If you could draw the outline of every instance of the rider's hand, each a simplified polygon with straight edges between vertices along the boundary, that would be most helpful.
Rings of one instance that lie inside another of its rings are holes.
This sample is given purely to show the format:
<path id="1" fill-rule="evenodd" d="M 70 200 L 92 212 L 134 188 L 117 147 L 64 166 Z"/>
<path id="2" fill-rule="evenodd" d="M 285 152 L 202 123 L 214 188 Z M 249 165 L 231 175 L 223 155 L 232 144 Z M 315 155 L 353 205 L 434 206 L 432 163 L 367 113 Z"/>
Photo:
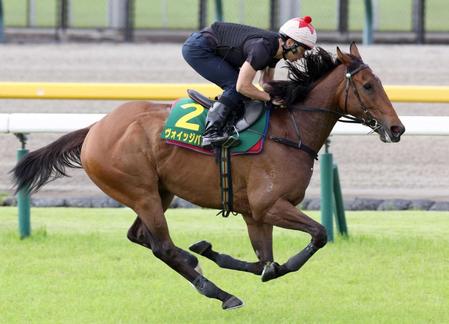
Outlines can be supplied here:
<path id="1" fill-rule="evenodd" d="M 284 100 L 279 98 L 275 98 L 271 99 L 271 102 L 274 107 L 275 105 L 275 108 L 279 108 L 283 109 L 288 107 L 287 106 Z"/>

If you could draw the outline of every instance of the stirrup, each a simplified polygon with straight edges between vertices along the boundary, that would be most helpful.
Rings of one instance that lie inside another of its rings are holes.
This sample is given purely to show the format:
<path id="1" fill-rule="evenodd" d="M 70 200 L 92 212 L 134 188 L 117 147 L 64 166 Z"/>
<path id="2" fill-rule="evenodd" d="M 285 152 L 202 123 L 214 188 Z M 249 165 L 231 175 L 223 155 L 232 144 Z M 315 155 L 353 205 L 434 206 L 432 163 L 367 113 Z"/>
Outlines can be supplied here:
<path id="1" fill-rule="evenodd" d="M 227 138 L 226 140 L 222 145 L 222 147 L 226 148 L 230 148 L 236 146 L 238 146 L 240 143 L 239 135 L 240 134 L 236 133 Z"/>
<path id="2" fill-rule="evenodd" d="M 205 148 L 209 148 L 213 146 L 220 146 L 224 144 L 228 139 L 227 137 L 222 135 L 221 138 L 213 137 L 203 137 L 202 140 L 201 147 Z"/>

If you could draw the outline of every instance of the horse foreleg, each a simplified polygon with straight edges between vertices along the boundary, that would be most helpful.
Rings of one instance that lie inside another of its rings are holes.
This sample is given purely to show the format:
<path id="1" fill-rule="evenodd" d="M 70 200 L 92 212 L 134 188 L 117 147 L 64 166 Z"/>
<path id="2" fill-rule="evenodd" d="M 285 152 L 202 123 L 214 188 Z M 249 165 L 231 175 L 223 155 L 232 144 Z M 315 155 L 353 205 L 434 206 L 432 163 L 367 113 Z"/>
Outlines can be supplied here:
<path id="1" fill-rule="evenodd" d="M 258 262 L 248 262 L 236 259 L 231 256 L 217 252 L 212 249 L 212 244 L 206 241 L 201 241 L 189 247 L 190 250 L 207 258 L 214 262 L 222 268 L 252 273 L 258 275 L 262 273 L 264 266 L 268 262 L 273 260 L 272 253 L 272 226 L 264 224 L 257 224 L 249 217 L 244 216 L 248 229 L 248 233 L 254 250 L 259 260 Z"/>
<path id="2" fill-rule="evenodd" d="M 266 224 L 255 222 L 252 218 L 248 217 L 244 217 L 247 224 L 248 233 L 250 238 L 253 249 L 255 253 L 259 260 L 260 265 L 263 267 L 264 265 L 273 261 L 273 255 L 272 238 L 273 226 L 270 224 Z"/>
<path id="3" fill-rule="evenodd" d="M 280 198 L 268 212 L 265 216 L 264 219 L 267 223 L 284 228 L 299 230 L 308 233 L 312 236 L 311 242 L 301 251 L 289 259 L 286 263 L 279 265 L 278 263 L 272 262 L 266 265 L 263 271 L 261 279 L 264 282 L 271 280 L 284 275 L 288 273 L 298 271 L 312 256 L 316 251 L 324 246 L 327 242 L 327 237 L 325 228 L 320 224 L 309 217 L 299 210 L 289 202 Z"/>

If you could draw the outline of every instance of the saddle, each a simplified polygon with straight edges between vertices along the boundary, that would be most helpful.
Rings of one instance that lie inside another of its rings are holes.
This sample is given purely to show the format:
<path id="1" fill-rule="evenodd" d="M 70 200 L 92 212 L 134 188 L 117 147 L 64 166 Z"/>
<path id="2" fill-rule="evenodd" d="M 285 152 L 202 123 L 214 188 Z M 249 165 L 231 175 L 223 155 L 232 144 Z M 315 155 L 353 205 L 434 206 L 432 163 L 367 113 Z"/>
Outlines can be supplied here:
<path id="1" fill-rule="evenodd" d="M 265 111 L 265 105 L 262 101 L 254 100 L 244 101 L 243 111 L 237 113 L 236 118 L 233 118 L 232 123 L 235 130 L 238 133 L 252 126 L 260 117 Z M 197 91 L 192 89 L 188 89 L 187 92 L 190 98 L 207 109 L 211 107 L 215 101 L 203 95 Z"/>

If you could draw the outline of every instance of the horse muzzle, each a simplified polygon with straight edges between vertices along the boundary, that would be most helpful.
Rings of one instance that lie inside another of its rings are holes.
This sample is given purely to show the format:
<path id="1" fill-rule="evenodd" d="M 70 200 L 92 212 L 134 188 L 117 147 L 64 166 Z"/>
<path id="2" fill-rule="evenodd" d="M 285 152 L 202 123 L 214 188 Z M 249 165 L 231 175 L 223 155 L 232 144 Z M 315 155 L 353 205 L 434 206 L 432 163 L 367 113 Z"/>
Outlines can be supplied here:
<path id="1" fill-rule="evenodd" d="M 401 124 L 399 125 L 394 125 L 388 128 L 384 127 L 383 125 L 375 131 L 380 135 L 380 140 L 385 143 L 395 143 L 400 141 L 402 135 L 405 131 L 405 127 Z"/>

